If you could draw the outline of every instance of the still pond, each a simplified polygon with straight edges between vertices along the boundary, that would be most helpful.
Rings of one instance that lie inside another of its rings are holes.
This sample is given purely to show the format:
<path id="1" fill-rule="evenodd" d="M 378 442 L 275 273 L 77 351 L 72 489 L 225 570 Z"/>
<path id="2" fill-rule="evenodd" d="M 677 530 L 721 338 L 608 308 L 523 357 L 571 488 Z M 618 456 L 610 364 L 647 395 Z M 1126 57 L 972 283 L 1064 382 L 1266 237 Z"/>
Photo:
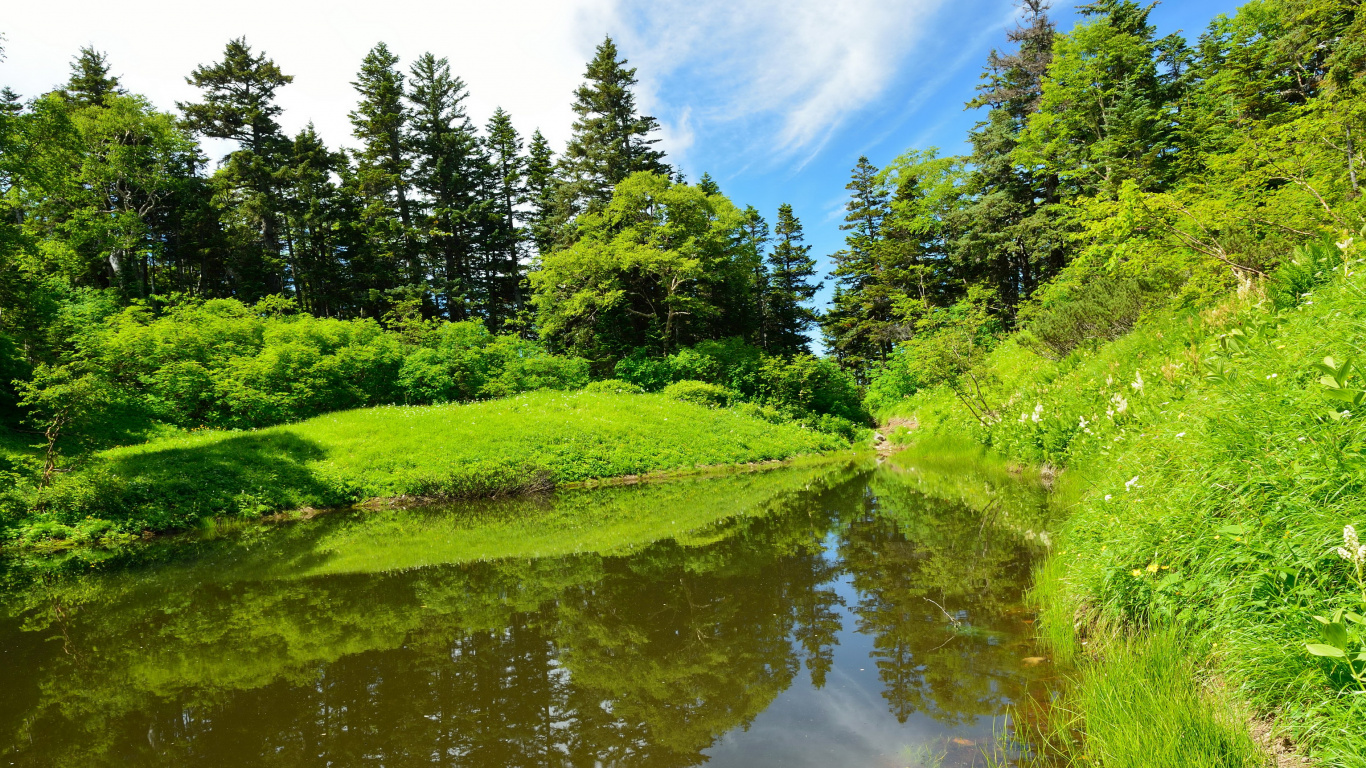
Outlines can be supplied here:
<path id="1" fill-rule="evenodd" d="M 120 551 L 7 556 L 0 569 L 0 765 L 33 766 L 785 766 L 959 766 L 1004 764 L 1011 707 L 1043 693 L 1055 671 L 1037 649 L 1022 593 L 1047 540 L 1048 505 L 1040 487 L 987 464 L 930 464 L 901 455 L 888 462 L 826 461 L 772 470 L 417 509 L 340 511 L 305 520 L 209 531 Z"/>

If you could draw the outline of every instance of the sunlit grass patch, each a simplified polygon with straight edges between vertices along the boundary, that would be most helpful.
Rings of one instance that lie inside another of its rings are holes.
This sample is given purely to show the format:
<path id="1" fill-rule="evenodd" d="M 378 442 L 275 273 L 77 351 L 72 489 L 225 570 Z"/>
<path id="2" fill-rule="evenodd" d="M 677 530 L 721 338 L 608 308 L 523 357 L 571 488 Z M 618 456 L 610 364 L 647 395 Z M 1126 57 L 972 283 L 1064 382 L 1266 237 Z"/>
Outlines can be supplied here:
<path id="1" fill-rule="evenodd" d="M 496 401 L 427 407 L 383 407 L 329 414 L 299 423 L 249 431 L 205 431 L 99 453 L 85 470 L 63 478 L 43 499 L 52 516 L 64 524 L 88 516 L 112 521 L 121 529 L 133 531 L 183 528 L 205 518 L 225 515 L 249 517 L 289 509 L 338 506 L 381 497 L 470 497 L 515 493 L 584 480 L 738 463 L 776 460 L 848 447 L 841 439 L 789 424 L 773 424 L 729 409 L 709 408 L 654 395 L 539 392 Z"/>
<path id="2" fill-rule="evenodd" d="M 1189 647 L 1170 632 L 1161 631 L 1137 638 L 1118 638 L 1107 645 L 1103 659 L 1085 662 L 1060 701 L 1053 704 L 1042 722 L 1036 761 L 1042 765 L 1101 766 L 1105 768 L 1252 768 L 1266 764 L 1260 748 L 1250 735 L 1245 724 L 1218 690 L 1203 684 Z"/>

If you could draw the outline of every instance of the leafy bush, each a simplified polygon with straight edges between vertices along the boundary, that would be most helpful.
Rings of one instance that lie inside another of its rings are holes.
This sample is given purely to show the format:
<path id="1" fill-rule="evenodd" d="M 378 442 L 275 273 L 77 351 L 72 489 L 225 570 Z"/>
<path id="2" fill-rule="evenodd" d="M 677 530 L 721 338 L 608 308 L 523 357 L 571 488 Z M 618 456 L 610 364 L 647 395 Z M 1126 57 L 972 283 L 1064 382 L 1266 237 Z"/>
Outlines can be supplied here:
<path id="1" fill-rule="evenodd" d="M 644 390 L 635 384 L 617 379 L 608 379 L 591 382 L 583 388 L 583 392 L 596 393 L 627 394 L 641 394 Z"/>
<path id="2" fill-rule="evenodd" d="M 1290 259 L 1284 262 L 1273 272 L 1268 293 L 1276 309 L 1283 310 L 1299 306 L 1314 289 L 1330 281 L 1334 274 L 1334 268 L 1342 264 L 1341 254 L 1329 237 L 1324 239 L 1296 247 Z"/>
<path id="3" fill-rule="evenodd" d="M 789 420 L 828 414 L 855 424 L 867 424 L 870 420 L 857 385 L 851 376 L 832 361 L 808 355 L 784 356 L 768 355 L 736 338 L 717 341 L 706 341 L 663 358 L 651 358 L 638 354 L 621 360 L 615 367 L 616 378 L 635 384 L 645 391 L 659 391 L 674 383 L 686 381 L 705 382 L 730 390 L 732 401 L 743 400 L 774 408 Z M 834 422 L 812 419 L 812 423 L 830 424 Z"/>
<path id="4" fill-rule="evenodd" d="M 513 336 L 492 335 L 480 322 L 398 321 L 391 331 L 372 319 L 337 320 L 292 313 L 291 301 L 271 296 L 253 307 L 231 299 L 182 303 L 158 313 L 139 303 L 75 333 L 77 352 L 71 365 L 54 367 L 53 380 L 74 380 L 89 369 L 112 394 L 110 399 L 137 413 L 143 421 L 157 420 L 185 428 L 204 427 L 254 428 L 295 421 L 328 412 L 393 403 L 427 404 L 495 398 L 538 389 L 576 390 L 589 381 L 587 361 L 553 356 L 535 342 Z M 101 442 L 127 442 L 110 437 Z"/>
<path id="5" fill-rule="evenodd" d="M 1089 342 L 1113 340 L 1131 331 L 1145 305 L 1143 288 L 1137 280 L 1127 278 L 1099 277 L 1081 283 L 1072 295 L 1051 297 L 1050 302 L 1028 308 L 1022 313 L 1026 331 L 1022 338 L 1042 355 L 1054 360 L 1061 360 L 1079 346 Z"/>
<path id="6" fill-rule="evenodd" d="M 699 381 L 687 380 L 670 384 L 661 392 L 664 396 L 672 399 L 710 407 L 724 407 L 730 403 L 734 393 L 724 387 Z"/>

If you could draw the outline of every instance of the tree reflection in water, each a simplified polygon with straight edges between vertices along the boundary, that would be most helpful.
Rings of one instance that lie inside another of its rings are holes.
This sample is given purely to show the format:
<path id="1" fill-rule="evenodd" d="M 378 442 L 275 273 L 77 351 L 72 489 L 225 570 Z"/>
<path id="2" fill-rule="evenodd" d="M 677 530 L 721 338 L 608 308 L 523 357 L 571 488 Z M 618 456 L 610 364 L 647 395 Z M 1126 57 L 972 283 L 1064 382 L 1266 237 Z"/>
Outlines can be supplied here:
<path id="1" fill-rule="evenodd" d="M 18 765 L 245 765 L 684 766 L 702 763 L 721 736 L 736 740 L 780 696 L 822 697 L 841 637 L 869 636 L 888 712 L 901 724 L 918 711 L 939 721 L 944 739 L 957 727 L 1002 714 L 1031 680 L 1019 601 L 1031 555 L 1016 528 L 992 519 L 993 505 L 925 495 L 922 475 L 892 469 L 828 464 L 748 475 L 560 494 L 548 501 L 514 501 L 463 509 L 344 514 L 206 541 L 150 547 L 97 563 L 7 560 L 0 644 L 6 651 L 0 719 L 4 758 Z M 520 551 L 537 521 L 563 530 L 539 558 Z"/>

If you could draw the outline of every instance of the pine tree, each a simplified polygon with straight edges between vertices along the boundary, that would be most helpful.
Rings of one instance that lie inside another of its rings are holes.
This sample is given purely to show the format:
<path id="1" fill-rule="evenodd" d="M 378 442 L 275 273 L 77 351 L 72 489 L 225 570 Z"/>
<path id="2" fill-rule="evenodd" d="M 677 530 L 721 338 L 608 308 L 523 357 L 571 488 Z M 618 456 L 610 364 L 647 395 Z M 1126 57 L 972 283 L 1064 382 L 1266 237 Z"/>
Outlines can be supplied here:
<path id="1" fill-rule="evenodd" d="M 198 66 L 186 81 L 204 91 L 204 101 L 200 103 L 177 103 L 192 131 L 206 136 L 232 140 L 260 157 L 279 149 L 283 139 L 275 119 L 283 111 L 275 102 L 275 91 L 292 82 L 293 77 L 282 73 L 278 66 L 263 53 L 256 57 L 243 37 L 228 42 L 222 63 Z"/>
<path id="2" fill-rule="evenodd" d="M 743 210 L 742 238 L 746 247 L 752 251 L 753 265 L 753 277 L 750 293 L 752 310 L 753 342 L 762 349 L 770 349 L 769 335 L 772 330 L 769 315 L 770 274 L 766 264 L 765 253 L 771 238 L 770 226 L 757 209 L 751 205 Z M 704 174 L 697 187 L 702 188 L 703 182 L 709 178 Z"/>
<path id="3" fill-rule="evenodd" d="M 344 314 L 356 304 L 351 291 L 359 288 L 343 267 L 357 259 L 341 259 L 338 255 L 356 256 L 346 239 L 345 215 L 347 211 L 333 176 L 343 174 L 347 162 L 344 153 L 329 151 L 311 123 L 293 139 L 289 166 L 279 174 L 283 184 L 285 237 L 289 268 L 296 299 L 301 308 L 317 316 L 335 316 Z"/>
<path id="4" fill-rule="evenodd" d="M 281 205 L 276 174 L 286 164 L 290 144 L 275 119 L 283 111 L 275 102 L 276 91 L 293 80 L 263 53 L 255 56 L 244 37 L 228 42 L 222 62 L 198 66 L 186 80 L 203 91 L 202 103 L 177 103 L 190 130 L 201 135 L 237 141 L 239 149 L 228 156 L 214 178 L 216 200 L 223 211 L 230 240 L 227 262 L 238 291 L 247 300 L 286 290 L 281 254 L 280 227 Z"/>
<path id="5" fill-rule="evenodd" d="M 779 207 L 777 220 L 774 228 L 775 244 L 767 259 L 769 265 L 768 274 L 767 316 L 772 330 L 767 334 L 768 348 L 782 354 L 795 354 L 808 351 L 806 331 L 818 321 L 818 314 L 806 305 L 822 287 L 822 283 L 812 284 L 811 279 L 816 275 L 816 262 L 810 255 L 811 245 L 803 245 L 804 235 L 800 220 L 794 214 L 791 205 L 785 203 Z"/>
<path id="6" fill-rule="evenodd" d="M 721 189 L 709 173 L 705 173 L 700 177 L 696 186 L 709 196 L 721 193 Z M 677 183 L 682 183 L 681 178 Z"/>
<path id="7" fill-rule="evenodd" d="M 431 272 L 441 277 L 433 283 L 438 290 L 440 308 L 450 320 L 468 319 L 477 297 L 476 260 L 481 240 L 484 206 L 481 199 L 486 164 L 478 135 L 463 106 L 467 93 L 464 81 L 451 75 L 447 59 L 427 53 L 418 58 L 411 68 L 409 99 L 413 107 L 407 142 L 413 160 L 412 184 L 425 200 L 420 231 L 425 241 Z"/>
<path id="8" fill-rule="evenodd" d="M 822 327 L 828 347 L 846 368 L 858 371 L 866 370 L 872 363 L 885 360 L 894 341 L 884 333 L 892 318 L 890 299 L 873 289 L 878 278 L 877 247 L 882 235 L 882 225 L 888 214 L 888 192 L 878 180 L 878 169 L 865 157 L 859 157 L 851 175 L 851 181 L 846 187 L 851 193 L 842 230 L 846 231 L 846 248 L 832 255 L 835 267 L 832 273 L 836 283 L 831 310 L 822 317 Z"/>
<path id="9" fill-rule="evenodd" d="M 20 95 L 7 86 L 0 88 L 0 115 L 16 115 L 23 111 L 22 99 Z"/>
<path id="10" fill-rule="evenodd" d="M 523 310 L 522 231 L 517 222 L 519 209 L 527 200 L 526 175 L 526 159 L 522 154 L 522 141 L 508 114 L 501 107 L 496 109 L 487 125 L 485 143 L 488 152 L 490 191 L 490 218 L 492 225 L 486 245 L 492 257 L 491 279 L 493 283 L 489 308 L 489 322 L 494 329 L 499 328 L 503 319 L 515 316 Z"/>
<path id="11" fill-rule="evenodd" d="M 527 219 L 530 240 L 535 246 L 538 257 L 547 253 L 553 248 L 555 241 L 555 214 L 556 180 L 554 154 L 547 139 L 537 130 L 532 133 L 526 167 L 526 193 L 531 209 Z"/>
<path id="12" fill-rule="evenodd" d="M 110 70 L 105 52 L 96 51 L 91 45 L 80 48 L 79 54 L 71 62 L 72 74 L 63 93 L 76 104 L 80 106 L 96 106 L 103 105 L 106 95 L 123 93 L 118 78 L 109 74 Z"/>
<path id="13" fill-rule="evenodd" d="M 618 49 L 609 35 L 599 46 L 585 73 L 585 83 L 575 92 L 573 133 L 561 162 L 561 172 L 567 182 L 562 189 L 569 196 L 561 202 L 565 209 L 560 215 L 570 218 L 588 208 L 603 204 L 610 199 L 614 187 L 632 173 L 645 171 L 669 175 L 672 169 L 663 161 L 665 153 L 653 147 L 659 140 L 652 136 L 660 127 L 654 117 L 637 114 L 633 88 L 637 82 L 634 68 L 626 68 L 626 59 L 618 59 Z"/>
<path id="14" fill-rule="evenodd" d="M 418 250 L 412 240 L 413 217 L 409 197 L 411 178 L 411 159 L 405 147 L 405 135 L 409 114 L 404 101 L 404 76 L 396 67 L 398 59 L 381 41 L 365 56 L 353 87 L 361 98 L 356 109 L 349 114 L 353 127 L 353 136 L 362 143 L 358 155 L 358 176 L 363 194 L 367 199 L 367 219 L 376 241 L 384 243 L 396 264 L 407 268 L 402 280 L 408 285 L 426 285 L 428 277 Z"/>
<path id="15" fill-rule="evenodd" d="M 1040 105 L 1056 32 L 1047 14 L 1048 4 L 1042 0 L 1024 0 L 1025 18 L 1006 37 L 1018 46 L 1014 53 L 990 52 L 977 97 L 968 103 L 969 108 L 989 107 L 988 115 L 969 132 L 971 172 L 967 180 L 967 190 L 972 202 L 953 218 L 959 233 L 952 247 L 964 280 L 987 282 L 995 287 L 1010 324 L 1016 307 L 1063 265 L 1062 235 L 1055 218 L 1059 182 L 1057 174 L 1023 165 L 1015 158 L 1020 134 Z"/>

